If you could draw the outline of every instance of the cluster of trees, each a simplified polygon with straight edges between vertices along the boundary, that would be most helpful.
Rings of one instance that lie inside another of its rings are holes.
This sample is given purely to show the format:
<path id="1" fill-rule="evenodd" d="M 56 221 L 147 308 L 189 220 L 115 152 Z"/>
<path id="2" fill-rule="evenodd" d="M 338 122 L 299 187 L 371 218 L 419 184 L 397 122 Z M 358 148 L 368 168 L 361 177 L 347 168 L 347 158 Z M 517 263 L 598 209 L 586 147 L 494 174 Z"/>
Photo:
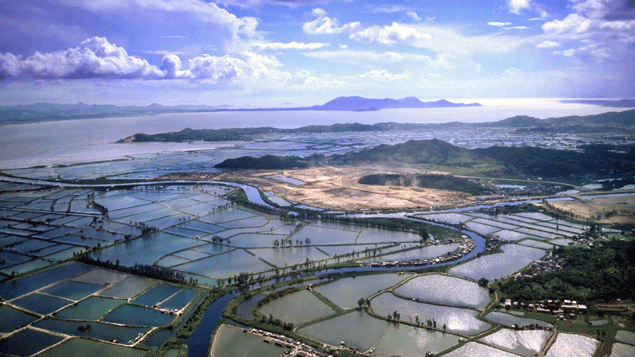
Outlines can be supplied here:
<path id="1" fill-rule="evenodd" d="M 593 249 L 589 249 L 582 247 L 563 247 L 554 249 L 554 253 L 565 259 L 566 263 L 562 269 L 527 279 L 508 279 L 498 283 L 500 291 L 510 298 L 521 301 L 525 301 L 549 299 L 572 299 L 580 301 L 611 301 L 617 299 L 629 299 L 635 295 L 635 241 L 628 241 L 612 240 L 604 242 L 599 241 Z"/>
<path id="2" fill-rule="evenodd" d="M 461 178 L 450 175 L 426 174 L 373 174 L 362 177 L 357 181 L 361 184 L 372 185 L 382 185 L 416 187 L 437 189 L 464 192 L 473 195 L 480 195 L 493 192 L 486 187 L 465 178 Z"/>
<path id="3" fill-rule="evenodd" d="M 278 318 L 274 318 L 273 315 L 270 314 L 268 318 L 263 315 L 260 320 L 261 323 L 267 323 L 271 325 L 282 327 L 284 330 L 288 330 L 289 331 L 293 329 L 294 325 L 293 323 L 289 323 L 282 321 Z"/>
<path id="4" fill-rule="evenodd" d="M 191 277 L 188 279 L 181 273 L 165 267 L 148 265 L 136 264 L 134 266 L 130 267 L 120 265 L 118 258 L 114 263 L 108 260 L 102 262 L 99 258 L 94 259 L 86 254 L 84 254 L 77 257 L 78 261 L 88 264 L 104 268 L 156 279 L 167 281 L 180 284 L 198 285 L 198 280 Z"/>

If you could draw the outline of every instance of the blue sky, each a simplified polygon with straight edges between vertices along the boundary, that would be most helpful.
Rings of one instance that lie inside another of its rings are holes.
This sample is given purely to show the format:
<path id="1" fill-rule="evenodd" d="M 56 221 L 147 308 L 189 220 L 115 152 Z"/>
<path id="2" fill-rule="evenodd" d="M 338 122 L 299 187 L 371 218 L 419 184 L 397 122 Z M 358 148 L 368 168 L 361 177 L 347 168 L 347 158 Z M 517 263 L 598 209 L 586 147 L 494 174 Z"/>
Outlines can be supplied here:
<path id="1" fill-rule="evenodd" d="M 338 96 L 357 95 L 378 98 L 415 96 L 422 99 L 559 97 L 566 98 L 635 98 L 635 5 L 633 0 L 483 0 L 465 1 L 253 0 L 36 0 L 0 3 L 0 103 L 15 104 L 39 102 L 137 104 L 200 104 L 237 107 L 263 107 L 319 104 Z"/>

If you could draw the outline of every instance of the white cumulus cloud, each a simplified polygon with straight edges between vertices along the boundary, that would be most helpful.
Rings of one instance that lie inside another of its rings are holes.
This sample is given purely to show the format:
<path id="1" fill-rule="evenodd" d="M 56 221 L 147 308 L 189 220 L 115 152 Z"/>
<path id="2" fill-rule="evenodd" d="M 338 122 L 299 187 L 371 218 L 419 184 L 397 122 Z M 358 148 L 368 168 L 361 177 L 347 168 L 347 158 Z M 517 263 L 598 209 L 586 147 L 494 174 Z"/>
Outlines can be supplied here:
<path id="1" fill-rule="evenodd" d="M 487 25 L 497 27 L 506 27 L 511 25 L 513 23 L 509 22 L 488 22 Z"/>
<path id="2" fill-rule="evenodd" d="M 549 48 L 558 47 L 559 45 L 559 43 L 552 41 L 544 41 L 536 45 L 537 48 Z"/>
<path id="3" fill-rule="evenodd" d="M 376 25 L 370 26 L 365 26 L 358 22 L 350 22 L 340 27 L 337 19 L 327 16 L 326 11 L 320 8 L 316 8 L 311 12 L 316 18 L 314 21 L 303 23 L 303 31 L 308 34 L 348 34 L 351 39 L 366 43 L 375 42 L 384 44 L 407 43 L 412 43 L 420 40 L 432 38 L 429 34 L 420 32 L 414 28 L 409 26 L 405 26 L 395 22 L 388 26 L 380 26 Z"/>
<path id="4" fill-rule="evenodd" d="M 410 27 L 401 25 L 395 22 L 394 22 L 389 26 L 372 26 L 360 31 L 355 32 L 350 35 L 350 38 L 358 41 L 367 43 L 374 42 L 378 42 L 384 44 L 407 43 L 412 43 L 424 39 L 431 39 L 430 34 L 423 34 L 415 29 Z"/>
<path id="5" fill-rule="evenodd" d="M 149 64 L 147 60 L 128 55 L 125 49 L 110 43 L 104 37 L 94 37 L 84 41 L 77 47 L 65 50 L 46 53 L 37 52 L 25 60 L 10 53 L 0 54 L 0 71 L 9 76 L 16 77 L 53 78 L 139 78 L 155 79 L 163 77 L 164 73 L 157 67 Z"/>
<path id="6" fill-rule="evenodd" d="M 522 10 L 531 8 L 530 0 L 508 0 L 507 4 L 510 12 L 518 15 L 520 14 Z"/>
<path id="7" fill-rule="evenodd" d="M 179 56 L 173 53 L 164 56 L 160 67 L 150 64 L 146 59 L 130 56 L 124 48 L 110 43 L 106 38 L 94 37 L 84 41 L 77 47 L 55 52 L 43 53 L 37 52 L 33 55 L 24 59 L 9 53 L 0 54 L 0 77 L 25 77 L 37 79 L 85 79 L 92 78 L 115 79 L 142 79 L 147 80 L 170 79 L 186 79 L 211 83 L 235 79 L 245 81 L 269 75 L 273 70 L 281 65 L 275 58 L 248 52 L 241 53 L 238 58 L 229 55 L 215 56 L 205 54 L 189 59 L 185 65 Z"/>

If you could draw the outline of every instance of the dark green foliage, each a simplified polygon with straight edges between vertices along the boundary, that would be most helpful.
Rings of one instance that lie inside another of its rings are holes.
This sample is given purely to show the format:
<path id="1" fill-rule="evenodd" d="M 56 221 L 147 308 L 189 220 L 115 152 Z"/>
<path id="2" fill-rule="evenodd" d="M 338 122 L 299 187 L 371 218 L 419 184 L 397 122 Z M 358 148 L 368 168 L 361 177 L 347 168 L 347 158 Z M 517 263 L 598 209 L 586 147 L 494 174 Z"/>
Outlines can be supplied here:
<path id="1" fill-rule="evenodd" d="M 619 298 L 624 299 L 632 298 L 635 293 L 635 241 L 622 241 L 615 240 L 599 243 L 591 249 L 577 247 L 557 248 L 553 253 L 565 259 L 566 263 L 561 270 L 540 275 L 530 279 L 508 279 L 500 283 L 500 291 L 512 299 L 525 300 L 558 299 L 572 299 L 582 301 L 608 301 Z"/>
<path id="2" fill-rule="evenodd" d="M 460 178 L 449 175 L 421 174 L 374 174 L 361 177 L 358 182 L 362 184 L 377 185 L 404 186 L 410 186 L 463 192 L 475 195 L 486 194 L 489 190 L 479 184 L 464 178 Z"/>
<path id="3" fill-rule="evenodd" d="M 293 156 L 284 156 L 267 155 L 257 158 L 249 156 L 245 156 L 234 159 L 228 159 L 216 165 L 217 168 L 240 169 L 282 169 L 305 168 L 309 167 L 311 164 L 311 158 L 306 159 Z"/>
<path id="4" fill-rule="evenodd" d="M 586 177 L 593 175 L 600 177 L 628 175 L 635 171 L 635 155 L 619 153 L 615 153 L 607 148 L 596 147 L 590 148 L 584 152 L 565 150 L 546 149 L 530 147 L 491 147 L 483 149 L 475 149 L 474 152 L 493 158 L 503 163 L 508 169 L 510 174 L 514 173 L 547 178 L 567 178 Z"/>
<path id="5" fill-rule="evenodd" d="M 494 162 L 489 158 L 484 156 L 437 139 L 430 140 L 411 140 L 403 144 L 389 145 L 380 145 L 374 148 L 363 150 L 358 153 L 351 154 L 343 158 L 344 162 L 358 163 L 363 162 L 382 163 L 427 164 L 454 166 L 469 167 L 486 162 Z"/>

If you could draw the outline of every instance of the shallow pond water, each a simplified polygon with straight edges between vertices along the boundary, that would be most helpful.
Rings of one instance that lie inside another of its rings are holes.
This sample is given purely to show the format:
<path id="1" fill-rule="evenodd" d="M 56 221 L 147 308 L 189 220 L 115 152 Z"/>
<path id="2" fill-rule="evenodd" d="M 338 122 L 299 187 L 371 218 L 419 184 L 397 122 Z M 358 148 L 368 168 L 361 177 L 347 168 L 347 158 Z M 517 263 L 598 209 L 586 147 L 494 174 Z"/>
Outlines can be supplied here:
<path id="1" fill-rule="evenodd" d="M 476 318 L 478 311 L 452 307 L 448 307 L 416 302 L 399 298 L 389 293 L 384 293 L 371 300 L 371 307 L 375 313 L 381 316 L 392 315 L 395 310 L 401 315 L 400 320 L 415 323 L 418 315 L 420 320 L 425 326 L 428 319 L 434 319 L 437 323 L 436 327 L 441 329 L 445 323 L 448 330 L 454 332 L 469 335 L 473 335 L 491 328 L 491 325 Z"/>
<path id="2" fill-rule="evenodd" d="M 333 346 L 340 346 L 340 342 L 344 342 L 347 347 L 353 347 L 365 351 L 372 347 L 387 330 L 392 324 L 386 321 L 375 318 L 361 311 L 354 311 L 343 315 L 298 329 L 299 334 L 303 335 Z"/>
<path id="3" fill-rule="evenodd" d="M 477 283 L 458 278 L 434 274 L 421 276 L 410 280 L 405 284 L 395 289 L 395 293 L 411 298 L 432 302 L 471 307 L 485 307 L 491 301 L 488 289 L 481 287 Z"/>
<path id="4" fill-rule="evenodd" d="M 38 317 L 10 307 L 5 305 L 0 305 L 0 321 L 2 321 L 2 324 L 0 324 L 0 332 L 4 333 L 8 333 L 20 327 L 28 324 L 38 319 Z"/>
<path id="5" fill-rule="evenodd" d="M 193 239 L 181 237 L 161 232 L 159 232 L 120 243 L 93 253 L 91 253 L 91 257 L 95 259 L 99 258 L 102 261 L 110 260 L 112 262 L 119 261 L 121 265 L 128 266 L 134 266 L 136 263 L 144 265 L 152 265 L 162 257 L 171 253 L 177 251 L 200 245 L 200 241 Z"/>
<path id="6" fill-rule="evenodd" d="M 547 342 L 551 336 L 553 332 L 541 330 L 536 330 L 518 331 L 506 329 L 503 329 L 480 339 L 480 341 L 495 347 L 502 348 L 526 357 L 531 357 L 541 352 Z"/>
<path id="7" fill-rule="evenodd" d="M 103 286 L 79 282 L 73 281 L 64 281 L 60 283 L 41 291 L 48 294 L 73 300 L 79 300 L 104 288 Z"/>
<path id="8" fill-rule="evenodd" d="M 493 311 L 485 316 L 486 319 L 497 323 L 511 327 L 512 325 L 527 326 L 533 324 L 546 327 L 550 327 L 554 326 L 549 323 L 540 320 L 521 317 L 501 312 Z"/>
<path id="9" fill-rule="evenodd" d="M 199 293 L 198 291 L 191 289 L 183 289 L 162 303 L 160 307 L 168 309 L 172 309 L 179 310 L 183 308 L 189 304 Z"/>
<path id="10" fill-rule="evenodd" d="M 619 341 L 635 345 L 635 332 L 623 330 L 620 330 L 616 332 L 615 339 Z"/>
<path id="11" fill-rule="evenodd" d="M 395 273 L 388 273 L 386 274 L 377 274 L 353 277 L 340 279 L 333 282 L 313 287 L 313 289 L 325 297 L 338 306 L 344 309 L 349 309 L 358 307 L 357 301 L 361 298 L 367 298 L 380 291 L 395 285 L 407 278 L 411 275 L 399 275 Z"/>
<path id="12" fill-rule="evenodd" d="M 147 351 L 139 349 L 120 346 L 84 339 L 74 338 L 63 342 L 63 343 L 38 355 L 38 357 L 54 357 L 58 356 L 73 357 L 97 356 L 110 357 L 124 356 L 129 357 L 142 357 L 146 355 Z"/>
<path id="13" fill-rule="evenodd" d="M 599 341 L 589 337 L 573 334 L 563 333 L 559 333 L 556 338 L 556 340 L 545 356 L 548 357 L 592 357 L 600 344 Z"/>
<path id="14" fill-rule="evenodd" d="M 159 311 L 149 308 L 131 305 L 123 305 L 112 311 L 104 320 L 104 321 L 137 326 L 165 326 L 170 324 L 174 320 L 174 316 L 168 314 L 164 314 Z"/>
<path id="15" fill-rule="evenodd" d="M 461 338 L 456 335 L 423 329 L 401 324 L 397 324 L 390 328 L 375 347 L 374 355 L 385 356 L 389 356 L 396 355 L 406 357 L 418 357 L 422 356 L 429 351 L 435 354 L 454 346 L 458 344 Z"/>
<path id="16" fill-rule="evenodd" d="M 273 344 L 264 343 L 264 338 L 247 333 L 243 333 L 241 329 L 223 325 L 216 332 L 210 357 L 278 357 L 284 354 L 286 350 Z"/>
<path id="17" fill-rule="evenodd" d="M 220 278 L 224 279 L 237 275 L 241 272 L 254 273 L 273 269 L 273 267 L 265 263 L 242 249 L 236 249 L 236 250 L 202 259 L 181 265 L 175 269 L 183 271 L 215 278 Z"/>
<path id="18" fill-rule="evenodd" d="M 329 257 L 313 247 L 290 247 L 286 248 L 271 248 L 253 249 L 249 250 L 257 256 L 274 265 L 279 267 L 283 267 L 287 265 L 303 264 L 307 261 L 314 261 L 328 258 Z"/>
<path id="19" fill-rule="evenodd" d="M 64 279 L 83 273 L 92 269 L 90 266 L 78 263 L 68 263 L 27 276 L 0 284 L 0 297 L 6 300 L 10 300 L 14 298 L 25 294 Z"/>
<path id="20" fill-rule="evenodd" d="M 105 341 L 109 341 L 114 339 L 124 344 L 132 344 L 137 336 L 141 333 L 145 334 L 151 329 L 147 327 L 133 327 L 113 325 L 99 322 L 87 321 L 72 321 L 52 319 L 44 319 L 34 324 L 35 327 L 41 328 L 46 330 L 58 332 L 74 336 L 84 336 Z M 82 332 L 77 329 L 82 323 L 88 323 L 91 327 L 88 331 Z"/>
<path id="21" fill-rule="evenodd" d="M 32 293 L 34 294 L 27 295 L 12 302 L 15 305 L 40 314 L 45 315 L 53 312 L 67 305 L 71 304 L 71 302 L 67 300 L 48 295 L 36 293 Z"/>
<path id="22" fill-rule="evenodd" d="M 260 313 L 266 316 L 271 314 L 274 318 L 278 318 L 285 322 L 290 322 L 296 325 L 330 315 L 336 312 L 317 298 L 317 297 L 307 290 L 301 290 L 301 291 L 283 296 L 266 304 L 259 309 Z"/>
<path id="23" fill-rule="evenodd" d="M 157 283 L 154 280 L 146 278 L 134 276 L 132 276 L 111 287 L 106 289 L 101 292 L 100 295 L 105 296 L 115 297 L 127 299 L 131 298 Z"/>
<path id="24" fill-rule="evenodd" d="M 511 244 L 500 246 L 503 253 L 499 253 L 482 256 L 468 262 L 455 267 L 449 270 L 450 274 L 471 278 L 477 280 L 483 277 L 491 281 L 511 275 L 520 270 L 532 262 L 544 256 L 545 250 Z"/>
<path id="25" fill-rule="evenodd" d="M 630 357 L 635 356 L 635 346 L 625 344 L 616 342 L 613 345 L 610 357 Z"/>
<path id="26" fill-rule="evenodd" d="M 162 302 L 170 297 L 180 291 L 180 287 L 173 285 L 166 284 L 160 283 L 162 284 L 158 284 L 140 296 L 136 298 L 133 302 L 140 305 L 151 306 Z"/>
<path id="27" fill-rule="evenodd" d="M 460 243 L 452 243 L 450 244 L 445 244 L 428 246 L 421 248 L 413 249 L 392 254 L 388 254 L 367 259 L 371 262 L 380 261 L 410 260 L 415 259 L 429 259 L 434 258 L 453 251 L 459 247 Z"/>
<path id="28" fill-rule="evenodd" d="M 267 296 L 259 294 L 256 294 L 249 299 L 242 302 L 238 307 L 236 311 L 236 315 L 241 318 L 250 320 L 255 318 L 252 309 L 256 306 L 259 301 L 263 300 Z"/>
<path id="29" fill-rule="evenodd" d="M 63 338 L 27 328 L 13 335 L 5 340 L 0 340 L 0 354 L 3 354 L 19 356 L 30 356 L 64 339 Z"/>
<path id="30" fill-rule="evenodd" d="M 76 305 L 68 307 L 58 313 L 56 317 L 62 319 L 91 320 L 98 320 L 107 312 L 125 303 L 125 300 L 121 300 L 92 296 L 80 302 Z"/>
<path id="31" fill-rule="evenodd" d="M 474 357 L 517 357 L 518 355 L 508 352 L 503 351 L 486 345 L 475 342 L 469 342 L 461 347 L 443 356 L 446 357 L 467 357 L 465 356 Z"/>

